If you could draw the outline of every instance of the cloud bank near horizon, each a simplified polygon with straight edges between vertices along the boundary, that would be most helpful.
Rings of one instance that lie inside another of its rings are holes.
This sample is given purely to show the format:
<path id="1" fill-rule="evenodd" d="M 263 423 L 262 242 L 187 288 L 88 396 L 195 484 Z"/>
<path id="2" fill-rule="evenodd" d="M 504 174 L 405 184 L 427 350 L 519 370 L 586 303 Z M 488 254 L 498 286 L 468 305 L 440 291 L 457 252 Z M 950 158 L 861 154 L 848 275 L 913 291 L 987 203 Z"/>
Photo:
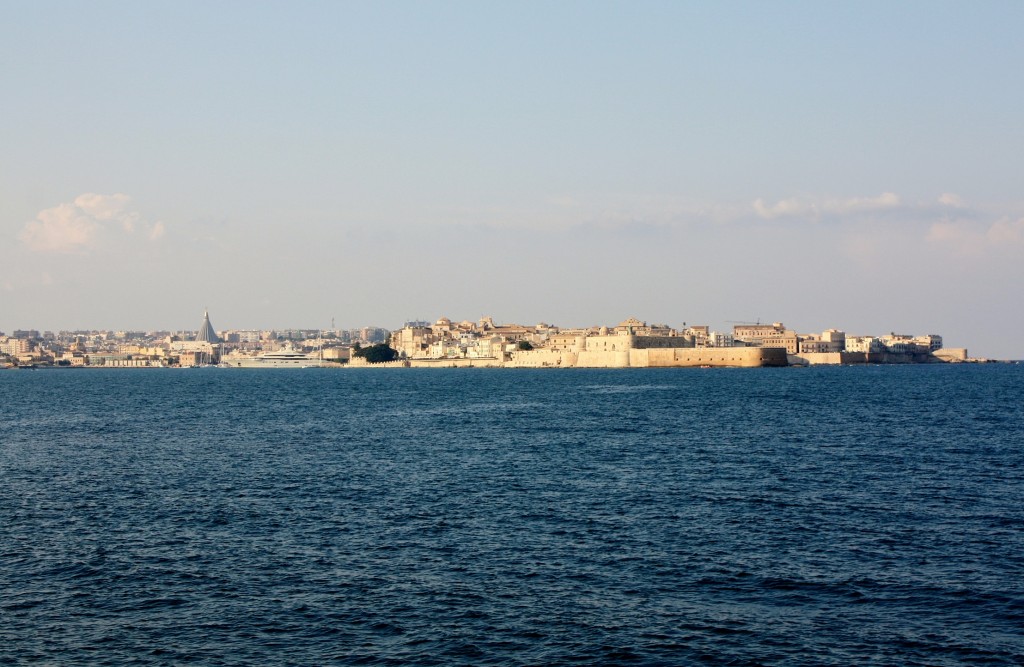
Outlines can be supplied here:
<path id="1" fill-rule="evenodd" d="M 1024 251 L 1024 236 L 1021 232 L 1024 216 L 1022 211 L 976 207 L 955 193 L 945 192 L 928 201 L 910 201 L 894 192 L 888 191 L 877 195 L 861 195 L 842 198 L 804 195 L 775 200 L 758 198 L 749 203 L 733 202 L 698 202 L 670 196 L 635 196 L 620 194 L 603 194 L 593 197 L 563 195 L 550 198 L 536 206 L 504 211 L 463 211 L 450 222 L 434 222 L 423 225 L 428 229 L 450 227 L 467 230 L 502 232 L 528 231 L 534 233 L 563 234 L 577 232 L 618 236 L 665 236 L 676 231 L 715 230 L 724 231 L 732 227 L 737 234 L 784 223 L 786 232 L 799 234 L 801 228 L 827 234 L 829 230 L 842 231 L 847 238 L 876 238 L 880 235 L 927 243 L 933 248 L 949 247 L 961 256 Z"/>
<path id="2" fill-rule="evenodd" d="M 506 321 L 543 320 L 566 326 L 605 323 L 632 315 L 654 321 L 778 318 L 806 328 L 837 326 L 869 332 L 884 327 L 929 329 L 983 349 L 1000 349 L 967 330 L 967 322 L 989 319 L 992 328 L 1012 326 L 1013 312 L 990 314 L 971 294 L 981 291 L 1005 302 L 1024 265 L 1024 217 L 1017 210 L 979 207 L 948 191 L 921 202 L 887 191 L 844 197 L 807 196 L 727 202 L 697 202 L 673 196 L 607 194 L 539 200 L 535 207 L 489 209 L 489 215 L 429 216 L 412 222 L 389 214 L 373 220 L 333 219 L 322 210 L 314 222 L 298 211 L 266 210 L 257 218 L 188 210 L 188 220 L 157 211 L 176 232 L 170 235 L 162 223 L 148 223 L 128 195 L 85 194 L 45 210 L 21 229 L 21 241 L 0 249 L 0 290 L 9 306 L 0 327 L 173 328 L 192 324 L 199 299 L 218 313 L 219 323 L 239 327 L 304 325 L 326 313 L 352 325 L 394 326 L 403 321 L 442 314 L 474 317 L 488 313 Z"/>
<path id="3" fill-rule="evenodd" d="M 107 195 L 92 193 L 83 193 L 73 200 L 40 211 L 34 220 L 25 224 L 19 236 L 20 241 L 33 252 L 62 254 L 85 253 L 94 249 L 106 234 L 117 233 L 124 235 L 134 235 L 140 231 L 149 241 L 155 241 L 164 236 L 166 230 L 163 222 L 150 223 L 144 220 L 139 212 L 131 208 L 131 197 L 122 193 Z"/>

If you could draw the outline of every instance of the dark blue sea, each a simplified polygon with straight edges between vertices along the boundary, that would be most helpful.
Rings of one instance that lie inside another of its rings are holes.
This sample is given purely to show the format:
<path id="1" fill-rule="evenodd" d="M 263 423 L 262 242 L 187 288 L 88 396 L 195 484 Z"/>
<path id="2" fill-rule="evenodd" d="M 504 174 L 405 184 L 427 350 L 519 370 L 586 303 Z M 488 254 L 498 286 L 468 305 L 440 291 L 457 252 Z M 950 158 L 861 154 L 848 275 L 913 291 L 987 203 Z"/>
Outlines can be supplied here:
<path id="1" fill-rule="evenodd" d="M 527 370 L 439 369 L 249 370 L 223 369 L 0 371 L 0 664 L 105 665 L 544 665 L 559 664 L 716 665 L 1024 665 L 1024 366 L 1000 364 L 776 369 Z"/>

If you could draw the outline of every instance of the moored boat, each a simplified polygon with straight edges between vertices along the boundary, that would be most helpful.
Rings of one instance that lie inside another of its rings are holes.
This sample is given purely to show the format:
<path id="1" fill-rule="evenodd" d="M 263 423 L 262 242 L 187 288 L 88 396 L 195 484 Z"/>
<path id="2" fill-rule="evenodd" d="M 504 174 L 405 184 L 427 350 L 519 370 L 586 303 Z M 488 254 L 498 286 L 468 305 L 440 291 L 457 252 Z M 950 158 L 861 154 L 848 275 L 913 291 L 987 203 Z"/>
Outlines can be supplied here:
<path id="1" fill-rule="evenodd" d="M 301 368 L 318 367 L 322 365 L 322 360 L 316 355 L 310 355 L 293 348 L 288 347 L 281 350 L 265 353 L 255 356 L 237 355 L 233 354 L 222 357 L 219 366 L 233 368 Z"/>

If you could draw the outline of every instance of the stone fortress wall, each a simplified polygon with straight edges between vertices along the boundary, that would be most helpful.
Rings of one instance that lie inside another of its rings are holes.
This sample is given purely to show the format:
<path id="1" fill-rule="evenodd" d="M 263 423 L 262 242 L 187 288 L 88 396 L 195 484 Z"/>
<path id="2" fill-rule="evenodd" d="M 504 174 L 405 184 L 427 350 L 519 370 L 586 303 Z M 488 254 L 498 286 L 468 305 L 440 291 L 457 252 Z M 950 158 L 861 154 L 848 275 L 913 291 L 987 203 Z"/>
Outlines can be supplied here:
<path id="1" fill-rule="evenodd" d="M 731 335 L 712 332 L 705 326 L 693 326 L 679 330 L 630 318 L 614 327 L 605 326 L 560 330 L 542 322 L 534 327 L 518 325 L 496 325 L 490 317 L 475 323 L 465 321 L 457 323 L 442 317 L 433 326 L 422 322 L 411 323 L 392 335 L 392 345 L 403 357 L 402 365 L 409 367 L 620 368 L 695 367 L 751 367 L 824 364 L 917 363 L 967 360 L 966 349 L 942 353 L 941 335 L 911 336 L 892 333 L 882 337 L 860 336 L 849 337 L 842 330 L 829 329 L 820 334 L 799 334 L 781 324 L 738 323 Z"/>
<path id="2" fill-rule="evenodd" d="M 577 346 L 567 349 L 544 349 L 512 352 L 505 366 L 522 368 L 555 367 L 613 368 L 692 367 L 740 367 L 787 366 L 788 362 L 785 350 L 780 348 L 731 347 L 727 348 L 695 348 L 685 337 L 673 336 L 599 335 L 579 338 Z"/>
<path id="3" fill-rule="evenodd" d="M 946 350 L 940 349 L 933 353 L 906 353 L 900 354 L 892 353 L 834 352 L 825 353 L 803 352 L 788 355 L 790 365 L 804 366 L 815 365 L 893 364 L 910 364 L 956 362 L 967 361 L 967 350 L 963 348 Z"/>
<path id="4" fill-rule="evenodd" d="M 634 349 L 630 351 L 630 367 L 741 367 L 788 366 L 788 361 L 785 349 L 779 348 L 679 348 L 669 349 L 647 348 Z"/>

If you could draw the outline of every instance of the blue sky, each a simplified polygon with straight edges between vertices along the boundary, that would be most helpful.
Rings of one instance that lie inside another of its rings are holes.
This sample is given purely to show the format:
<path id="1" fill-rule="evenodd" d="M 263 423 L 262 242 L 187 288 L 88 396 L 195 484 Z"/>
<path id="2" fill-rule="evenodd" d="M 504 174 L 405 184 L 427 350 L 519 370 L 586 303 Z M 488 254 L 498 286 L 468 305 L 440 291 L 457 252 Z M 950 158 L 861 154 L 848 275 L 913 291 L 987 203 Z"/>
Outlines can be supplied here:
<path id="1" fill-rule="evenodd" d="M 803 332 L 838 326 L 852 333 L 938 333 L 975 354 L 1019 358 L 1024 274 L 1023 108 L 1024 6 L 1021 2 L 789 3 L 582 2 L 268 3 L 2 2 L 0 6 L 0 139 L 0 328 L 196 328 L 206 306 L 218 328 L 376 325 L 395 328 L 407 319 L 440 317 L 573 325 L 613 324 L 629 316 L 667 324 L 705 323 L 722 330 L 733 320 L 781 321 Z"/>

